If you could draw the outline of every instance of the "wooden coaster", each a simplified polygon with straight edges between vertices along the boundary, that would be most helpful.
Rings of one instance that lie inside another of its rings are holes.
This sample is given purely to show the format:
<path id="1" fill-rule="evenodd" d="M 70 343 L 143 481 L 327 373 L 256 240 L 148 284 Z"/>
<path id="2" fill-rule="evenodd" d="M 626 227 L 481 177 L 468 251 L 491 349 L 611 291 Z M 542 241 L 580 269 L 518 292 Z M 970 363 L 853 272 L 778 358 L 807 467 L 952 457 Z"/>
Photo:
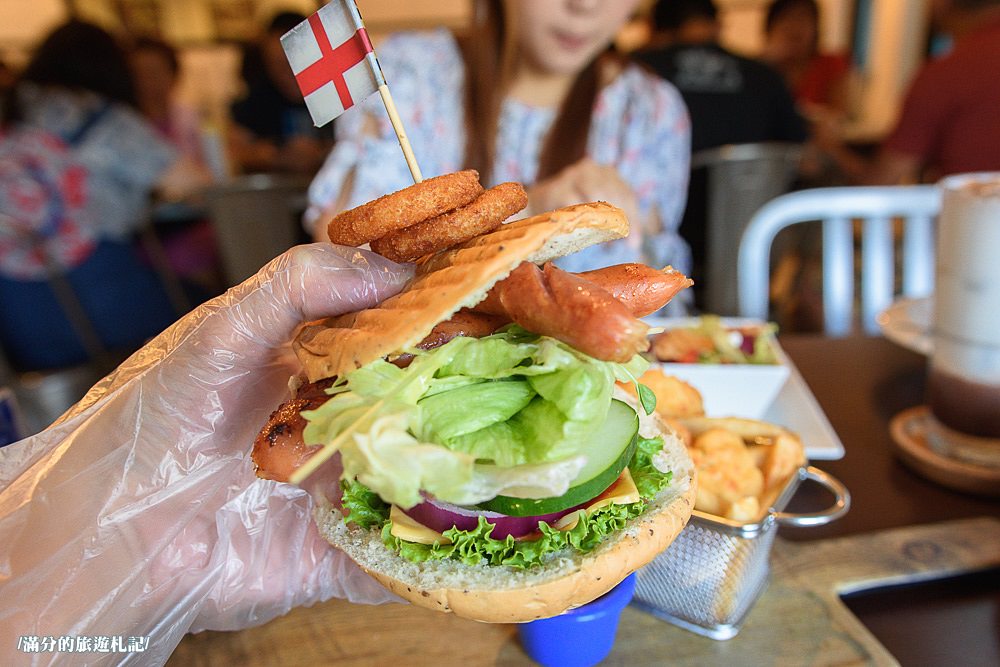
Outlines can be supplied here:
<path id="1" fill-rule="evenodd" d="M 895 446 L 894 450 L 901 460 L 918 473 L 935 482 L 953 489 L 984 496 L 1000 497 L 1000 467 L 985 466 L 945 456 L 934 450 L 928 440 L 931 429 L 936 429 L 936 421 L 927 406 L 915 406 L 896 415 L 890 423 L 890 431 Z"/>

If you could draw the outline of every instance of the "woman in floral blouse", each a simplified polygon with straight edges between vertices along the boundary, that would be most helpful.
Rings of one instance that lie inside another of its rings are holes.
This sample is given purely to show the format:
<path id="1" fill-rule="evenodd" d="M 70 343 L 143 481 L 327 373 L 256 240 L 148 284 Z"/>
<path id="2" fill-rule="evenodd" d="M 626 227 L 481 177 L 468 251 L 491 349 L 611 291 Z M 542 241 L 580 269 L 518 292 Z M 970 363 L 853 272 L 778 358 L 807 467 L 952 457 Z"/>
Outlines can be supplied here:
<path id="1" fill-rule="evenodd" d="M 520 181 L 528 187 L 529 211 L 542 211 L 583 201 L 606 200 L 624 209 L 633 225 L 629 238 L 584 250 L 560 261 L 562 267 L 578 271 L 632 260 L 689 270 L 690 251 L 676 231 L 684 207 L 689 159 L 689 121 L 681 97 L 670 84 L 621 59 L 607 49 L 615 35 L 638 5 L 638 0 L 609 3 L 584 0 L 553 0 L 549 2 L 483 0 L 474 4 L 473 26 L 461 38 L 447 31 L 394 34 L 376 49 L 424 177 L 470 168 L 478 169 L 485 186 L 507 181 Z M 317 238 L 333 214 L 413 183 L 390 124 L 376 96 L 338 119 L 336 145 L 311 186 L 307 225 L 318 226 Z"/>

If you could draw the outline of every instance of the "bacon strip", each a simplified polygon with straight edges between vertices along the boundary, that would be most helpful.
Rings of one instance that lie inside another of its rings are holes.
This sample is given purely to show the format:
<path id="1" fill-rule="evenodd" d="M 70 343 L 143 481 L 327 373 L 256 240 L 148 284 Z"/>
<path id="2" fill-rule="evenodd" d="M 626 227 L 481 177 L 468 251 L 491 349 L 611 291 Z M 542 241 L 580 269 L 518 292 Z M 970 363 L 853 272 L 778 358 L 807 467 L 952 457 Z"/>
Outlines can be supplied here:
<path id="1" fill-rule="evenodd" d="M 306 445 L 303 440 L 303 431 L 307 422 L 301 415 L 300 411 L 316 409 L 331 398 L 323 391 L 333 383 L 333 378 L 303 385 L 297 390 L 296 397 L 282 403 L 270 416 L 267 422 L 255 439 L 252 452 L 252 459 L 257 468 L 257 476 L 266 479 L 287 482 L 291 474 L 307 460 L 319 447 Z"/>
<path id="2" fill-rule="evenodd" d="M 463 336 L 479 338 L 487 336 L 493 333 L 502 326 L 510 322 L 509 318 L 478 313 L 463 309 L 453 315 L 450 319 L 439 323 L 432 330 L 416 347 L 422 349 L 429 350 L 443 345 L 458 336 Z M 390 361 L 401 368 L 406 368 L 413 361 L 413 355 L 404 352 Z"/>
<path id="3" fill-rule="evenodd" d="M 441 346 L 458 336 L 465 336 L 479 338 L 490 335 L 509 321 L 505 317 L 473 312 L 468 310 L 461 310 L 453 315 L 450 319 L 437 324 L 428 335 L 416 346 L 421 349 L 431 349 Z"/>

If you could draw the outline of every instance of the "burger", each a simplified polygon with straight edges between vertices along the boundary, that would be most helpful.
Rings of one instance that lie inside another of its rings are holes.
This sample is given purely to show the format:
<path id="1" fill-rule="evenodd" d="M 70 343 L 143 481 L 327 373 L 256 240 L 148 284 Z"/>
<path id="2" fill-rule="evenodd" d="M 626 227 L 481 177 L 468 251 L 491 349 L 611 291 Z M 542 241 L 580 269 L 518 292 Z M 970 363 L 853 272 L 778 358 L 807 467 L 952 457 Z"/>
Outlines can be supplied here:
<path id="1" fill-rule="evenodd" d="M 583 276 L 561 272 L 548 262 L 593 244 L 626 236 L 629 226 L 621 210 L 601 202 L 578 205 L 520 220 L 418 260 L 414 278 L 402 292 L 367 310 L 303 325 L 293 344 L 305 376 L 292 381 L 293 396 L 273 413 L 254 444 L 253 458 L 262 477 L 300 483 L 316 470 L 333 465 L 339 479 L 338 492 L 318 499 L 314 518 L 323 536 L 394 593 L 415 604 L 486 622 L 522 622 L 552 616 L 597 598 L 662 551 L 688 522 L 694 498 L 694 469 L 681 440 L 654 414 L 649 393 L 636 383 L 648 365 L 641 353 L 648 345 L 645 325 L 610 291 Z M 682 275 L 666 271 L 671 286 L 690 284 Z M 645 283 L 630 288 L 648 296 Z"/>

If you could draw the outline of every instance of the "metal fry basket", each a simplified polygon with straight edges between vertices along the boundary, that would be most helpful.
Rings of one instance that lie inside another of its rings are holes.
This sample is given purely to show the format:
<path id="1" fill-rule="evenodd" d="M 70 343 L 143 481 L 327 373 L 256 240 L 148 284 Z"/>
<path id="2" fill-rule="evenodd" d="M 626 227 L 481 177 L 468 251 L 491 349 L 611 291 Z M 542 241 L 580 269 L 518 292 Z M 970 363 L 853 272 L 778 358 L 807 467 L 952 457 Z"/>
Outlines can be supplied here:
<path id="1" fill-rule="evenodd" d="M 839 480 L 812 466 L 804 466 L 790 479 L 772 507 L 762 520 L 752 523 L 740 523 L 694 510 L 688 526 L 681 532 L 667 550 L 637 572 L 636 589 L 632 605 L 688 630 L 719 640 L 729 639 L 737 634 L 747 614 L 767 584 L 770 551 L 780 525 L 804 527 L 824 525 L 842 516 L 850 506 L 850 493 Z M 828 509 L 813 514 L 795 514 L 782 511 L 794 494 L 800 483 L 807 479 L 819 483 L 835 495 L 835 503 Z"/>

